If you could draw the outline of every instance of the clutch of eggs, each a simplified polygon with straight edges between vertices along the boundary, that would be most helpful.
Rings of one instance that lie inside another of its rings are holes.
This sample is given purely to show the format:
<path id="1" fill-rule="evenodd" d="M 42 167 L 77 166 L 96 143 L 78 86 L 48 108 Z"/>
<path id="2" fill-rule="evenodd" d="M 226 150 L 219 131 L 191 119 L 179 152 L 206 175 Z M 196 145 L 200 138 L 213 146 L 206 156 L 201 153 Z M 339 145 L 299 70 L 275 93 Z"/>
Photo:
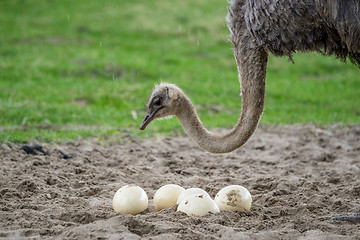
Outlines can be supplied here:
<path id="1" fill-rule="evenodd" d="M 218 213 L 219 211 L 228 210 L 240 212 L 250 210 L 252 202 L 252 198 L 250 193 L 246 188 L 239 185 L 232 185 L 225 187 L 218 192 L 213 200 L 205 190 L 198 188 L 190 188 L 185 190 L 183 187 L 175 184 L 167 184 L 158 189 L 154 195 L 154 207 L 156 211 L 170 208 L 178 204 L 177 211 L 183 212 L 190 216 L 202 216 L 208 213 Z M 141 187 L 134 185 L 127 185 L 120 188 L 115 194 L 113 200 L 113 208 L 115 212 L 129 214 L 136 214 L 148 209 L 148 198 L 146 192 Z"/>

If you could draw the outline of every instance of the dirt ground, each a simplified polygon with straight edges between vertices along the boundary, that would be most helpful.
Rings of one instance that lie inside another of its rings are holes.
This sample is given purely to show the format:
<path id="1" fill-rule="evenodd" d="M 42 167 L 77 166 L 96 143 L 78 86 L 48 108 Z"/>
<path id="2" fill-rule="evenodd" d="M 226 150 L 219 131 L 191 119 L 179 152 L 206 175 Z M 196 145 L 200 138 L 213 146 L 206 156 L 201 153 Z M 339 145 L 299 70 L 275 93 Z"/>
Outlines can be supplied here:
<path id="1" fill-rule="evenodd" d="M 332 126 L 325 129 L 311 125 L 303 126 L 267 126 L 261 125 L 247 144 L 235 152 L 219 155 L 207 153 L 201 150 L 186 137 L 147 139 L 138 141 L 126 135 L 121 141 L 111 141 L 104 144 L 97 141 L 75 141 L 58 144 L 41 144 L 42 148 L 28 149 L 19 144 L 7 143 L 0 144 L 0 220 L 0 238 L 7 239 L 171 239 L 360 239 L 360 224 L 344 221 L 328 221 L 332 216 L 351 215 L 360 211 L 360 125 L 346 127 Z M 233 184 L 238 184 L 248 188 L 253 197 L 253 206 L 249 212 L 241 213 L 226 211 L 197 218 L 176 211 L 176 207 L 158 212 L 154 211 L 152 199 L 156 190 L 163 185 L 170 183 L 179 184 L 185 188 L 194 187 L 204 188 L 212 197 L 223 187 Z M 134 216 L 117 214 L 112 209 L 112 198 L 117 189 L 126 184 L 135 184 L 140 186 L 147 192 L 149 199 L 149 209 L 142 213 Z"/>

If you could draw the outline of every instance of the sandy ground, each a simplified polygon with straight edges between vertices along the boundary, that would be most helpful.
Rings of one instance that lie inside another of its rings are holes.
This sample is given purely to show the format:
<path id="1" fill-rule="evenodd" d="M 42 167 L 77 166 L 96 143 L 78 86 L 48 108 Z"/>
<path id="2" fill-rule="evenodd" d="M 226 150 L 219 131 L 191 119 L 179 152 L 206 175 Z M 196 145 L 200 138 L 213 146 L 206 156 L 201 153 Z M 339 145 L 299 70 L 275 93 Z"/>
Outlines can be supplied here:
<path id="1" fill-rule="evenodd" d="M 327 221 L 334 216 L 349 215 L 360 211 L 360 125 L 343 128 L 333 126 L 326 129 L 321 129 L 314 126 L 299 126 L 261 126 L 247 144 L 242 148 L 229 154 L 217 155 L 206 153 L 195 146 L 187 137 L 175 138 L 149 139 L 138 141 L 126 136 L 122 142 L 110 142 L 103 144 L 96 141 L 76 141 L 59 144 L 41 144 L 43 148 L 30 153 L 20 148 L 24 145 L 8 143 L 0 144 L 0 207 L 0 238 L 9 239 L 141 239 L 309 239 L 360 239 L 360 224 L 343 221 Z M 213 197 L 222 187 L 233 184 L 243 185 L 253 194 L 253 205 L 251 210 L 245 213 L 225 212 L 216 215 L 210 214 L 197 218 L 176 211 L 176 207 L 158 212 L 154 211 L 152 199 L 156 190 L 163 185 L 170 183 L 178 184 L 186 188 L 199 187 L 205 189 Z M 116 214 L 112 209 L 112 198 L 117 189 L 126 184 L 137 184 L 146 191 L 150 200 L 148 210 L 135 216 Z"/>

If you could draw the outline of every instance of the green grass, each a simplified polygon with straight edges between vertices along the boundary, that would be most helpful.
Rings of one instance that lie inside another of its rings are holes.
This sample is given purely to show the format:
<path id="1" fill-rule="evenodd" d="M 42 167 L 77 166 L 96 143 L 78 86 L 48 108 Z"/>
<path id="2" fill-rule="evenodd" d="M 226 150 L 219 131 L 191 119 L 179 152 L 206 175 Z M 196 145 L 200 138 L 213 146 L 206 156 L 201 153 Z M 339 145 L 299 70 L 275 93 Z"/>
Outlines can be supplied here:
<path id="1" fill-rule="evenodd" d="M 180 124 L 175 118 L 168 121 L 154 121 L 144 133 L 137 130 L 145 111 L 145 106 L 154 84 L 162 81 L 174 83 L 183 88 L 196 105 L 201 118 L 207 127 L 232 127 L 237 120 L 240 113 L 239 85 L 231 44 L 227 41 L 228 33 L 225 20 L 227 1 L 156 0 L 152 1 L 129 0 L 87 1 L 0 1 L 0 109 L 0 141 L 29 141 L 33 139 L 49 141 L 81 137 L 128 133 L 141 137 L 156 133 L 182 133 Z M 263 123 L 312 123 L 325 124 L 338 122 L 347 123 L 360 123 L 360 71 L 353 65 L 312 53 L 294 55 L 295 65 L 284 58 L 270 57 L 268 67 L 265 111 L 262 119 Z"/>

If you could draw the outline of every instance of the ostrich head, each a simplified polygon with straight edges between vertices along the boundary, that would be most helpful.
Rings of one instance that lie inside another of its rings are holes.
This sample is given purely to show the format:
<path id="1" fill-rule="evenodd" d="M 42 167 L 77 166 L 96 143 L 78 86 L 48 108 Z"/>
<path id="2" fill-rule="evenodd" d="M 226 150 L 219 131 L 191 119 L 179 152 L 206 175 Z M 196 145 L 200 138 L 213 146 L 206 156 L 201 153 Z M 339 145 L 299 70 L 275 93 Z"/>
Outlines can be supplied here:
<path id="1" fill-rule="evenodd" d="M 161 83 L 162 84 L 156 85 L 148 102 L 147 107 L 147 113 L 145 117 L 140 125 L 140 130 L 144 130 L 149 123 L 155 119 L 158 119 L 168 117 L 174 115 L 178 112 L 179 107 L 180 97 L 181 90 L 173 84 Z"/>

